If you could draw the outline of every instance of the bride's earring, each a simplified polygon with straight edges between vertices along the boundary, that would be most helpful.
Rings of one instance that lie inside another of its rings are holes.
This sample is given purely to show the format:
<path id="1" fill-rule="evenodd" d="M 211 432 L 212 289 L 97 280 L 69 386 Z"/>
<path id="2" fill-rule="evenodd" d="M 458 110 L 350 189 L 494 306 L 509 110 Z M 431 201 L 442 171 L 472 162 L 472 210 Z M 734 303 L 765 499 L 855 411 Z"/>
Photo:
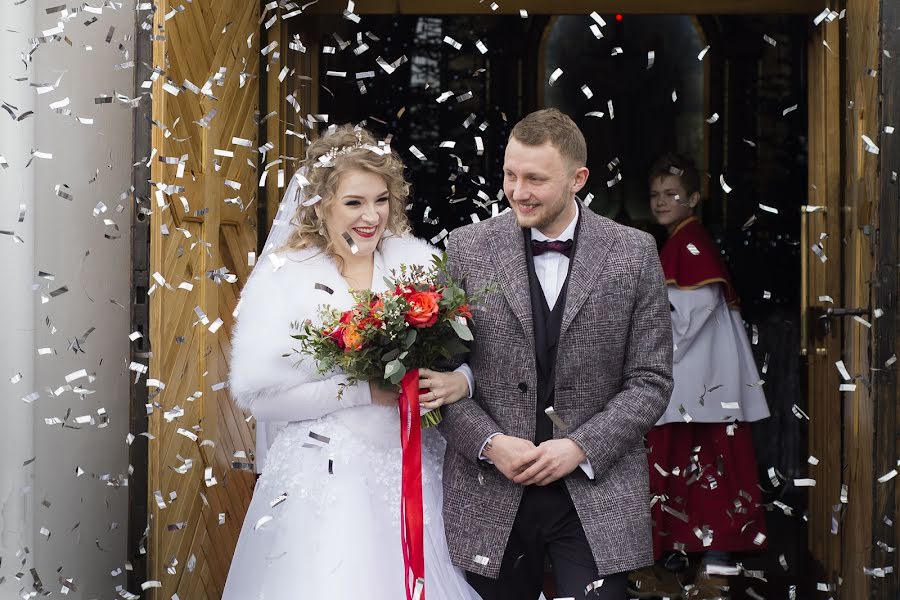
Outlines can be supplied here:
<path id="1" fill-rule="evenodd" d="M 322 237 L 326 237 L 326 229 L 323 221 L 319 220 L 317 233 Z"/>

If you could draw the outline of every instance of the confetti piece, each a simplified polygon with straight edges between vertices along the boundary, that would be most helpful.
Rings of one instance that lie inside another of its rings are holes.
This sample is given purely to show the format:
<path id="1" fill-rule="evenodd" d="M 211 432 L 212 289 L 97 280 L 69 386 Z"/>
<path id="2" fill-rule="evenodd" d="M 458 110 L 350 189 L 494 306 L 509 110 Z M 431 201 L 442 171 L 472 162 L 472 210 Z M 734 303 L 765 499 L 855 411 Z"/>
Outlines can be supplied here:
<path id="1" fill-rule="evenodd" d="M 720 185 L 723 190 L 726 194 L 731 193 L 732 189 L 726 182 L 724 178 L 724 175 L 720 175 L 719 180 Z"/>
<path id="2" fill-rule="evenodd" d="M 548 82 L 550 86 L 553 86 L 556 82 L 563 74 L 563 70 L 560 68 L 556 68 L 551 74 Z"/>
<path id="3" fill-rule="evenodd" d="M 342 237 L 347 244 L 352 254 L 356 254 L 359 252 L 359 248 L 353 239 L 351 235 L 347 232 L 343 232 Z"/>
<path id="4" fill-rule="evenodd" d="M 851 377 L 842 360 L 838 360 L 835 364 L 842 378 L 846 381 L 850 381 Z"/>
<path id="5" fill-rule="evenodd" d="M 311 431 L 309 433 L 309 437 L 315 440 L 328 445 L 331 441 L 329 437 L 315 433 Z"/>
<path id="6" fill-rule="evenodd" d="M 861 137 L 863 141 L 866 151 L 874 155 L 879 155 L 880 151 L 879 147 L 866 135 L 862 134 Z"/>
<path id="7" fill-rule="evenodd" d="M 892 469 L 892 470 L 886 473 L 876 480 L 880 483 L 885 483 L 890 480 L 897 476 L 898 472 L 896 469 Z"/>
<path id="8" fill-rule="evenodd" d="M 562 430 L 567 430 L 568 426 L 555 411 L 553 407 L 549 405 L 544 411 L 545 413 L 556 426 Z"/>
<path id="9" fill-rule="evenodd" d="M 854 314 L 853 319 L 853 320 L 859 323 L 863 326 L 867 328 L 871 328 L 872 324 L 860 316 Z"/>
<path id="10" fill-rule="evenodd" d="M 425 155 L 414 145 L 413 145 L 409 147 L 409 151 L 421 161 L 425 162 L 426 158 Z"/>
<path id="11" fill-rule="evenodd" d="M 592 19 L 596 22 L 597 26 L 598 24 L 601 28 L 602 27 L 606 26 L 606 22 L 596 11 L 592 11 L 589 16 Z"/>

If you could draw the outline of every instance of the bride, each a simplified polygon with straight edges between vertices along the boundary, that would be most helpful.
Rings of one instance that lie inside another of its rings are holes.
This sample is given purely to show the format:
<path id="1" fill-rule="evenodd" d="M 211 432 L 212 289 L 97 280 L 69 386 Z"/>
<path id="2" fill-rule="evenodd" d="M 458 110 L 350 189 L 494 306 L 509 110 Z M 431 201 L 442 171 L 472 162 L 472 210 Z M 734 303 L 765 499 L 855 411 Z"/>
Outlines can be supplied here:
<path id="1" fill-rule="evenodd" d="M 281 600 L 285 598 L 400 600 L 407 596 L 400 533 L 400 479 L 401 469 L 398 392 L 368 381 L 347 386 L 347 377 L 338 371 L 320 375 L 311 360 L 292 352 L 299 322 L 318 319 L 317 308 L 324 303 L 343 310 L 352 306 L 351 290 L 384 291 L 383 277 L 404 263 L 429 265 L 435 249 L 410 235 L 404 208 L 410 187 L 403 177 L 403 164 L 364 129 L 342 126 L 311 144 L 300 176 L 293 179 L 260 261 L 244 289 L 232 342 L 230 389 L 236 404 L 255 415 L 262 432 L 272 434 L 271 422 L 287 422 L 267 448 L 262 434 L 257 459 L 266 460 L 245 519 L 224 590 L 224 600 Z M 441 512 L 442 494 L 440 476 L 444 442 L 433 428 L 422 431 L 422 454 L 424 514 L 425 586 L 427 600 L 462 600 L 478 598 L 449 559 Z M 432 408 L 471 395 L 471 373 L 465 365 L 451 374 L 422 370 L 423 403 Z"/>

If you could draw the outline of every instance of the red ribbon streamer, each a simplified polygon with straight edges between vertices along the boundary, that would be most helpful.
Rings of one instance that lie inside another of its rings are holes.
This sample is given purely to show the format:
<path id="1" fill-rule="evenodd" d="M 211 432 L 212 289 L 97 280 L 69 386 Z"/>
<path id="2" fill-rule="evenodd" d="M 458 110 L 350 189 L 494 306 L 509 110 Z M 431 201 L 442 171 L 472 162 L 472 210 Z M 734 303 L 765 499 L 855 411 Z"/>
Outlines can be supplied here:
<path id="1" fill-rule="evenodd" d="M 421 428 L 419 405 L 419 369 L 412 369 L 406 373 L 401 382 L 401 392 L 399 400 L 400 413 L 402 460 L 401 506 L 401 537 L 406 583 L 406 600 L 413 600 L 413 591 L 419 579 L 424 580 L 423 513 L 422 483 Z M 424 589 L 418 599 L 425 600 Z"/>

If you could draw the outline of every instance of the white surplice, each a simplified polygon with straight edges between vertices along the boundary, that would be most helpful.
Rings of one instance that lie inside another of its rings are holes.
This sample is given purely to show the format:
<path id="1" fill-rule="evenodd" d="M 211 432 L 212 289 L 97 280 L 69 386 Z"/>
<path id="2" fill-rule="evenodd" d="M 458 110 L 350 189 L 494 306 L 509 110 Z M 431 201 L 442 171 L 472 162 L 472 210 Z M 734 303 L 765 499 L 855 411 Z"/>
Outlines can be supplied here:
<path id="1" fill-rule="evenodd" d="M 670 284 L 667 292 L 672 306 L 673 337 L 675 346 L 673 372 L 675 385 L 668 408 L 657 424 L 693 422 L 717 423 L 735 421 L 752 422 L 767 418 L 770 414 L 759 374 L 739 311 L 728 306 L 720 284 L 716 283 L 691 289 L 683 289 Z"/>

